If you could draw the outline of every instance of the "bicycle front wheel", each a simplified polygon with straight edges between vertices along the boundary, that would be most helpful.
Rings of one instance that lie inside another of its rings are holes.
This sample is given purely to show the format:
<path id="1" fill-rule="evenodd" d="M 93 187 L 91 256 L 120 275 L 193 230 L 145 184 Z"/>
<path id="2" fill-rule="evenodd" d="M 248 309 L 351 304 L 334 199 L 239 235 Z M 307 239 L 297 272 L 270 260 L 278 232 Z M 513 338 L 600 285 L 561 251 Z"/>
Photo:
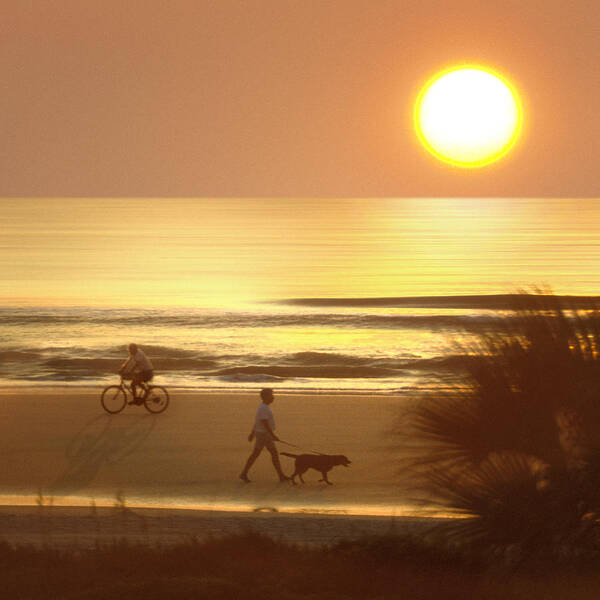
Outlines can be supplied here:
<path id="1" fill-rule="evenodd" d="M 122 387 L 117 385 L 113 385 L 105 388 L 101 396 L 101 403 L 103 407 L 108 413 L 113 414 L 121 412 L 126 407 L 126 394 Z"/>
<path id="2" fill-rule="evenodd" d="M 169 395 L 166 389 L 160 386 L 149 386 L 144 402 L 145 408 L 152 413 L 161 413 L 166 409 L 169 404 Z"/>

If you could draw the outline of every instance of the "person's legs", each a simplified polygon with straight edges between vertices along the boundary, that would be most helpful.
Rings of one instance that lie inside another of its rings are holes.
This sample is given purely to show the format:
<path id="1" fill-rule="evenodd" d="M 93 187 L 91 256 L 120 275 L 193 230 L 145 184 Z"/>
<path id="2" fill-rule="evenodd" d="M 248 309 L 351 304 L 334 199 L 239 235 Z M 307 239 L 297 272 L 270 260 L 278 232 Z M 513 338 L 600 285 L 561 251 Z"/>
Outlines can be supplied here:
<path id="1" fill-rule="evenodd" d="M 249 470 L 254 463 L 261 452 L 262 448 L 258 450 L 255 448 L 250 455 L 247 461 L 241 474 L 240 473 L 240 478 L 245 481 L 249 481 L 247 475 Z"/>
<path id="2" fill-rule="evenodd" d="M 284 474 L 281 467 L 279 458 L 279 454 L 275 445 L 273 441 L 269 440 L 271 442 L 266 444 L 266 446 L 271 455 L 273 465 L 279 477 L 280 481 L 285 481 L 291 479 Z"/>
<path id="3" fill-rule="evenodd" d="M 153 371 L 143 371 L 139 374 L 137 382 L 142 389 L 142 391 L 139 396 L 140 401 L 145 398 L 148 391 L 147 383 L 153 379 Z"/>
<path id="4" fill-rule="evenodd" d="M 249 480 L 247 476 L 249 470 L 256 460 L 262 451 L 265 444 L 265 439 L 263 435 L 257 434 L 255 437 L 255 446 L 246 463 L 243 470 L 240 475 L 240 478 L 248 483 Z"/>
<path id="5" fill-rule="evenodd" d="M 138 397 L 136 391 L 137 387 L 142 381 L 142 379 L 141 374 L 134 374 L 131 381 L 131 388 L 134 400 Z"/>

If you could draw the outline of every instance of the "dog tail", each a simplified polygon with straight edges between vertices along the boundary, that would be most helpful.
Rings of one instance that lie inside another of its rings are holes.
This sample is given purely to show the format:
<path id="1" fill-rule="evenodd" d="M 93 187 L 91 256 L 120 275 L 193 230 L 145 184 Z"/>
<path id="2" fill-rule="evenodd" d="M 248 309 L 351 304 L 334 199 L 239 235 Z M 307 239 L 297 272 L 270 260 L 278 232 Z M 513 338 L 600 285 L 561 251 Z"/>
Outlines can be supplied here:
<path id="1" fill-rule="evenodd" d="M 285 452 L 280 452 L 280 454 L 286 456 L 295 458 L 299 456 L 299 455 L 289 453 Z"/>

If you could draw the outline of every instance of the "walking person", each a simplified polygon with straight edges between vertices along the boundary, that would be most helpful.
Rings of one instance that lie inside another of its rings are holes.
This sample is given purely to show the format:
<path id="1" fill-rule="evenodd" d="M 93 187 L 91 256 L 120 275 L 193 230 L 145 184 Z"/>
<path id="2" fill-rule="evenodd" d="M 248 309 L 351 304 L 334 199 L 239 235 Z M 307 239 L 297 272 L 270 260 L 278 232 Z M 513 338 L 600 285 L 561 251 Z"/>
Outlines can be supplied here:
<path id="1" fill-rule="evenodd" d="M 248 475 L 249 470 L 265 447 L 270 452 L 273 464 L 281 482 L 290 480 L 282 471 L 279 459 L 279 454 L 274 442 L 280 439 L 274 434 L 275 424 L 273 413 L 270 406 L 274 400 L 274 393 L 272 388 L 265 388 L 261 390 L 260 395 L 262 401 L 258 408 L 253 427 L 248 437 L 248 441 L 251 442 L 255 439 L 255 446 L 247 461 L 245 466 L 239 477 L 245 482 L 250 482 Z"/>

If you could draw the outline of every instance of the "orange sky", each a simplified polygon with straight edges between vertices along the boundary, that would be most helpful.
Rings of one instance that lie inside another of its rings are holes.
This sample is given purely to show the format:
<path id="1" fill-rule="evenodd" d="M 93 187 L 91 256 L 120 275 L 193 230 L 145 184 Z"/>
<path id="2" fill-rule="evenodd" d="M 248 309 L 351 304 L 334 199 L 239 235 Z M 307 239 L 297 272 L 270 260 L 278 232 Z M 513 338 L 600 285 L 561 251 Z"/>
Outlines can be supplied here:
<path id="1" fill-rule="evenodd" d="M 0 71 L 3 81 L 0 97 L 0 129 L 4 141 L 0 150 L 0 196 L 99 196 L 310 197 L 441 196 L 600 197 L 600 2 L 579 0 L 487 1 L 370 0 L 309 1 L 273 0 L 179 0 L 78 0 L 44 1 L 0 0 Z M 412 130 L 411 109 L 420 86 L 438 69 L 460 62 L 483 63 L 507 75 L 522 93 L 526 121 L 524 136 L 510 155 L 492 167 L 466 171 L 436 161 L 421 149 Z"/>

